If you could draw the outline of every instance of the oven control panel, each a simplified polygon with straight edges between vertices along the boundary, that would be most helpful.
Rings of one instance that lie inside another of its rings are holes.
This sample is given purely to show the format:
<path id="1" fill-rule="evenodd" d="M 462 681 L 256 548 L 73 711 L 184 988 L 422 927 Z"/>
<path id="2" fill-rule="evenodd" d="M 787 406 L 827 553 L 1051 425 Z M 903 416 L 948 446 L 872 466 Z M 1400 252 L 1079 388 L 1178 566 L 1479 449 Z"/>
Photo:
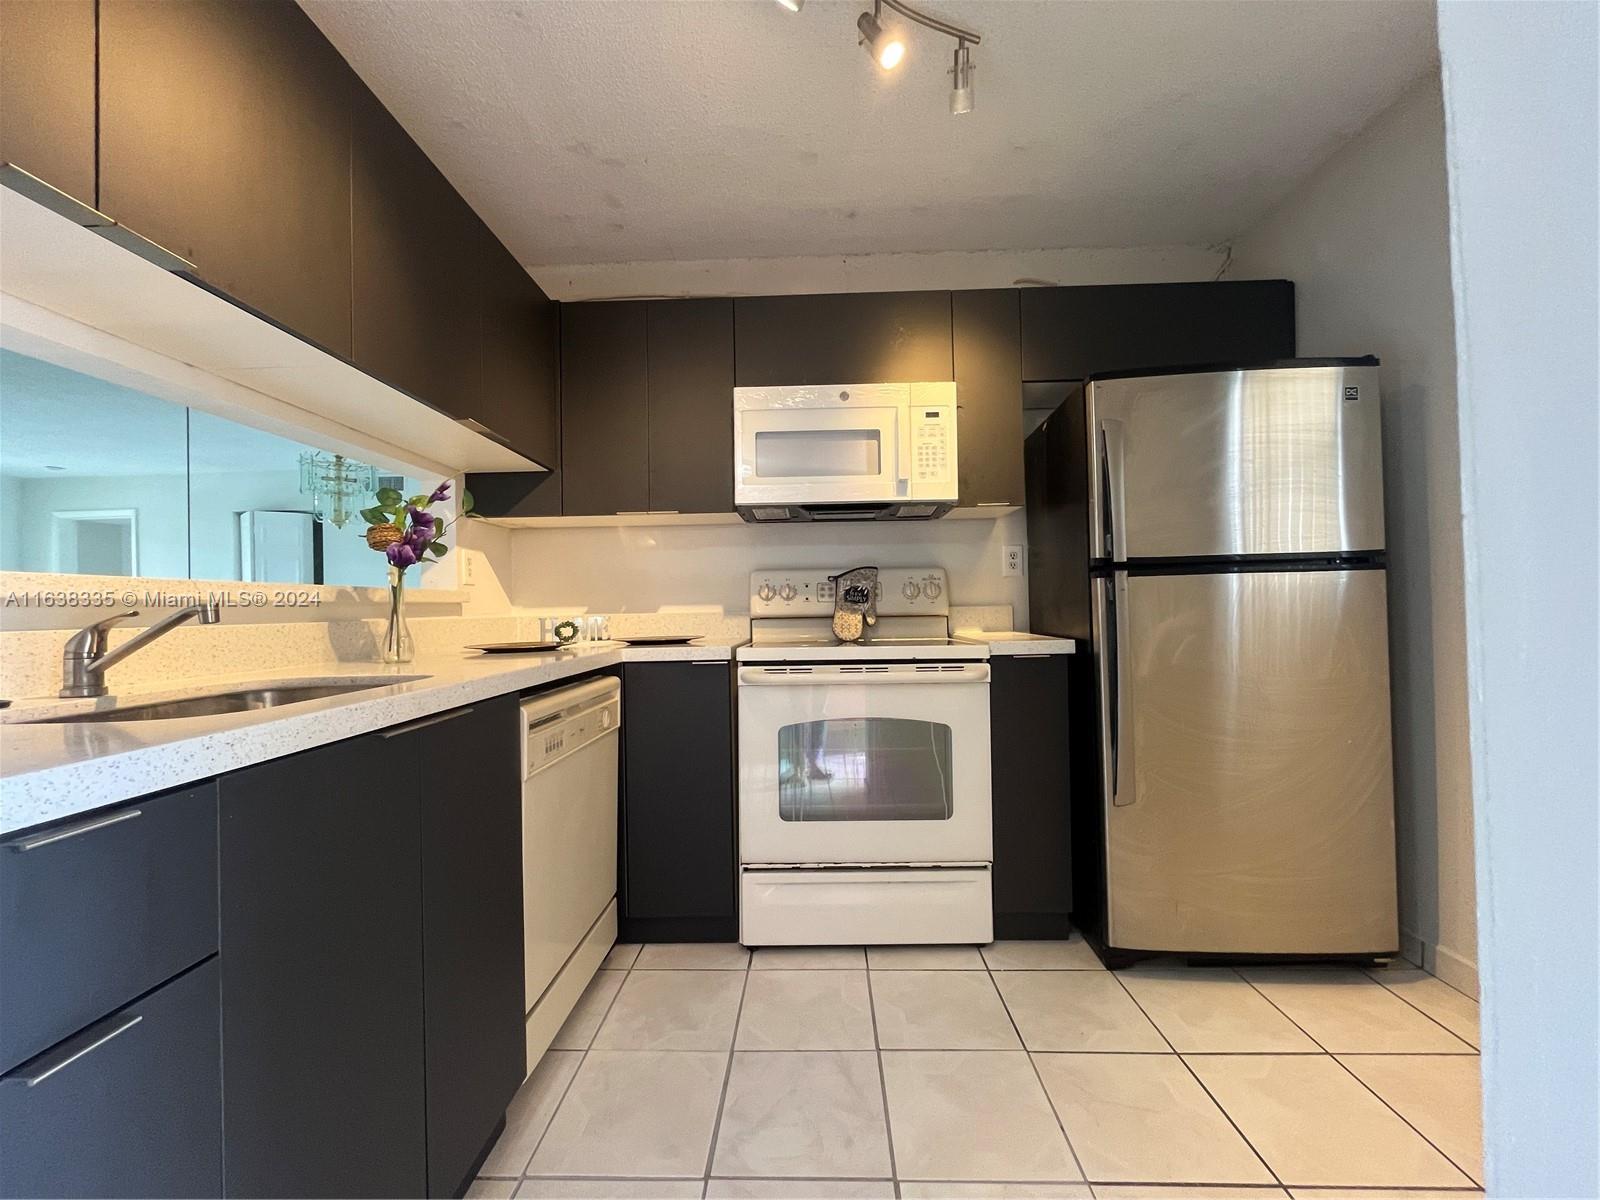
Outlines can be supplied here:
<path id="1" fill-rule="evenodd" d="M 834 612 L 835 588 L 830 577 L 850 568 L 799 568 L 795 569 L 767 569 L 751 573 L 750 614 L 755 617 L 826 616 Z M 935 567 L 898 568 L 880 568 L 878 580 L 877 611 L 880 616 L 918 615 L 947 617 L 949 610 L 948 580 L 944 569 Z"/>

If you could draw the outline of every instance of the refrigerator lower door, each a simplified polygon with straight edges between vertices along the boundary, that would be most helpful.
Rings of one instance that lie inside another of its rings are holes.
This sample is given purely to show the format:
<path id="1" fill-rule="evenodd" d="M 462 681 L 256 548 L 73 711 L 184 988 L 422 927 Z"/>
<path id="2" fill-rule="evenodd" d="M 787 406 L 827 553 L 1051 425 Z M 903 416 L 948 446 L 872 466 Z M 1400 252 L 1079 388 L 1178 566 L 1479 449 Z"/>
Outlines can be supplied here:
<path id="1" fill-rule="evenodd" d="M 1107 858 L 1107 943 L 1121 949 L 1252 954 L 1375 954 L 1395 951 L 1398 942 L 1385 579 L 1382 569 L 1170 575 L 1117 573 L 1097 582 L 1095 613 L 1102 669 L 1103 796 Z"/>

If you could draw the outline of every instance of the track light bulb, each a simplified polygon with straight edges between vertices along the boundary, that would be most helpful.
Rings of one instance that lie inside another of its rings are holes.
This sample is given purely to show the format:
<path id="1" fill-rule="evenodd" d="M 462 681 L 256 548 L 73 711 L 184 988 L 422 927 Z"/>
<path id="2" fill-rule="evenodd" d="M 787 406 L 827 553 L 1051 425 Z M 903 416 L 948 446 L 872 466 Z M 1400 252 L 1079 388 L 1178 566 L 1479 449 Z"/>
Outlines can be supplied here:
<path id="1" fill-rule="evenodd" d="M 873 13 L 863 11 L 858 18 L 858 29 L 861 35 L 862 44 L 881 69 L 892 70 L 900 64 L 905 54 L 905 44 L 901 38 L 886 31 Z"/>
<path id="2" fill-rule="evenodd" d="M 781 7 L 792 13 L 798 13 L 803 7 L 805 0 L 774 0 Z"/>
<path id="3" fill-rule="evenodd" d="M 951 72 L 953 82 L 950 97 L 950 112 L 955 115 L 970 113 L 973 109 L 974 101 L 972 73 L 974 69 L 970 61 L 970 51 L 965 42 L 959 42 L 954 54 L 954 63 Z"/>

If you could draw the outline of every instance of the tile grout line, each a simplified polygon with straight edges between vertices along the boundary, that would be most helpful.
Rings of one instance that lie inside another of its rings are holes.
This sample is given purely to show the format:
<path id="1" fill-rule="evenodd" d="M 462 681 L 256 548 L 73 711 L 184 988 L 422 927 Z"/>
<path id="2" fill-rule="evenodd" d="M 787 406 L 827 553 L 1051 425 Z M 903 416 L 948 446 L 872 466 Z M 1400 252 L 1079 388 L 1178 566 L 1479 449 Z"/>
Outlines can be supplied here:
<path id="1" fill-rule="evenodd" d="M 1466 1179 L 1474 1186 L 1481 1187 L 1481 1183 L 1450 1156 L 1420 1129 L 1401 1113 L 1384 1097 L 1340 1059 L 1338 1055 L 1329 1053 L 1329 1057 L 1340 1067 L 1406 1125 L 1410 1128 Z M 1427 1057 L 1425 1054 L 1412 1057 Z M 1460 1057 L 1458 1056 L 1437 1056 L 1441 1057 Z"/>
<path id="2" fill-rule="evenodd" d="M 991 985 L 999 999 L 1044 1097 L 1048 1107 L 1058 1126 L 1081 1179 L 1093 1194 L 1093 1187 L 1077 1151 L 1044 1081 L 1038 1067 L 1003 994 L 996 981 L 988 960 L 980 947 L 979 957 Z"/>
<path id="3" fill-rule="evenodd" d="M 1467 1041 L 1437 1018 L 1404 995 L 1392 988 L 1386 983 L 1367 972 L 1363 972 L 1370 979 L 1392 995 L 1443 1029 L 1449 1034 L 1471 1048 L 1473 1052 L 1481 1055 L 1481 1048 Z M 1475 1006 L 1479 1001 L 1473 1000 Z M 1481 1031 L 1478 1039 L 1481 1041 Z M 1433 976 L 1429 978 L 1438 978 Z"/>
<path id="4" fill-rule="evenodd" d="M 746 956 L 740 995 L 734 1024 L 729 1036 L 728 1057 L 707 1153 L 703 1177 L 702 1196 L 708 1192 L 723 1117 L 736 1053 L 737 1039 L 753 961 L 753 951 L 743 946 Z"/>
<path id="5" fill-rule="evenodd" d="M 627 982 L 628 977 L 632 971 L 632 963 L 623 972 L 623 979 L 607 1006 L 604 1014 L 582 1050 L 580 1059 L 568 1080 L 551 1112 L 550 1116 L 539 1136 L 522 1169 L 515 1191 L 520 1191 L 522 1182 L 530 1178 L 528 1174 L 528 1169 L 556 1119 L 571 1089 L 587 1060 L 588 1056 L 599 1033 Z M 540 1065 L 544 1062 L 544 1058 L 549 1052 L 548 1047 L 545 1054 L 541 1056 Z M 604 969 L 603 965 L 605 960 L 603 959 L 602 964 L 600 969 Z M 535 1064 L 536 1071 L 539 1064 Z"/>
<path id="6" fill-rule="evenodd" d="M 1116 971 L 1109 971 L 1111 975 L 1140 1012 L 1162 1038 L 1179 1062 L 1191 1076 L 1243 1142 L 1252 1152 L 1277 1185 L 1286 1190 L 1287 1186 L 1262 1153 L 1245 1134 L 1231 1115 L 1198 1075 L 1182 1054 L 1178 1052 L 1163 1029 L 1150 1016 Z"/>
<path id="7" fill-rule="evenodd" d="M 883 1062 L 883 1055 L 876 1017 L 875 998 L 872 983 L 872 969 L 866 947 L 862 946 L 864 960 L 869 1003 L 869 1015 L 873 1032 L 874 1050 L 879 1073 L 880 1095 L 883 1107 L 885 1130 L 888 1147 L 892 1187 L 896 1200 L 902 1197 L 887 1092 L 886 1075 Z"/>
<path id="8" fill-rule="evenodd" d="M 1336 1055 L 1325 1046 L 1289 1014 L 1277 1004 L 1250 979 L 1235 969 L 1235 973 L 1259 995 L 1288 1020 L 1298 1028 L 1323 1051 L 1324 1055 L 1335 1063 L 1349 1074 L 1378 1100 L 1409 1128 L 1410 1128 L 1465 1178 L 1475 1183 L 1474 1177 L 1462 1170 L 1454 1161 L 1418 1130 L 1379 1095 L 1369 1087 L 1352 1071 L 1339 1060 Z M 1381 986 L 1374 979 L 1373 983 Z M 1446 1055 L 1445 1057 L 1462 1057 Z"/>

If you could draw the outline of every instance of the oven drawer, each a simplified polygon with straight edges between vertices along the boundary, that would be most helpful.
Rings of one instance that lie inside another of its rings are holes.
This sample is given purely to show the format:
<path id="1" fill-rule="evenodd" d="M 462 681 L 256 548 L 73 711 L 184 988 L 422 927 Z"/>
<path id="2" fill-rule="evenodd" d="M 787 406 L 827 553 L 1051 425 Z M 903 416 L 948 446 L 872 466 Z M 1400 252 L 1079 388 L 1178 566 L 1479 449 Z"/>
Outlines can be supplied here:
<path id="1" fill-rule="evenodd" d="M 987 943 L 994 939 L 990 871 L 985 868 L 908 869 L 872 868 L 868 869 L 811 869 L 745 870 L 741 872 L 740 942 L 748 946 Z"/>

